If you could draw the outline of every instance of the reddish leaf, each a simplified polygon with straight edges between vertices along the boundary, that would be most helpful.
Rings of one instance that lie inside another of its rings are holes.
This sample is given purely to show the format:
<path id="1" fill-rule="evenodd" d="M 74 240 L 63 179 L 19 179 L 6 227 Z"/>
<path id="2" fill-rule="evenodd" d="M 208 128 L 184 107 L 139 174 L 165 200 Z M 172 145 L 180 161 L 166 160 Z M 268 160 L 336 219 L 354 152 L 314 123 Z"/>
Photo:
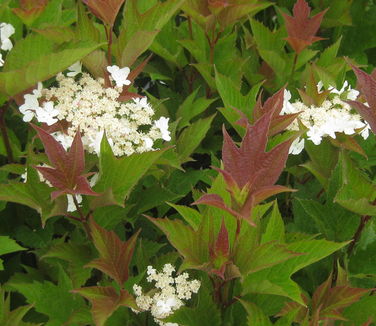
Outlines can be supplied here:
<path id="1" fill-rule="evenodd" d="M 227 206 L 223 200 L 219 195 L 215 194 L 204 194 L 201 198 L 195 201 L 192 205 L 198 205 L 203 204 L 220 208 L 226 211 L 235 216 L 242 217 L 239 213 Z"/>
<path id="2" fill-rule="evenodd" d="M 266 186 L 258 190 L 253 193 L 254 201 L 254 205 L 256 205 L 265 200 L 265 199 L 282 192 L 293 192 L 298 191 L 284 186 L 274 185 L 272 186 Z"/>
<path id="3" fill-rule="evenodd" d="M 242 140 L 240 147 L 237 146 L 223 127 L 224 140 L 222 150 L 223 169 L 217 169 L 223 176 L 227 186 L 227 190 L 231 196 L 232 207 L 226 206 L 222 198 L 218 195 L 205 195 L 194 204 L 205 204 L 218 207 L 227 211 L 236 217 L 240 217 L 246 219 L 252 226 L 256 226 L 251 219 L 252 208 L 261 201 L 275 194 L 285 191 L 293 191 L 285 187 L 274 186 L 285 166 L 291 144 L 295 137 L 292 137 L 272 148 L 269 152 L 265 152 L 266 147 L 271 130 L 273 133 L 282 131 L 296 116 L 286 116 L 285 121 L 279 117 L 283 104 L 283 97 L 284 89 L 282 89 L 269 99 L 263 107 L 260 98 L 257 103 L 254 116 L 256 121 L 252 126 L 243 114 L 238 122 L 246 127 L 246 133 Z M 274 120 L 274 129 L 271 129 Z"/>
<path id="4" fill-rule="evenodd" d="M 215 253 L 219 253 L 224 256 L 228 256 L 229 252 L 229 240 L 228 233 L 223 217 L 222 219 L 221 228 L 220 228 L 217 239 L 215 243 Z"/>
<path id="5" fill-rule="evenodd" d="M 214 268 L 211 269 L 211 272 L 217 275 L 223 279 L 225 278 L 226 266 L 231 263 L 229 260 L 229 252 L 230 248 L 229 243 L 229 238 L 227 229 L 223 218 L 222 221 L 221 226 L 215 243 L 211 245 L 209 249 L 211 261 Z"/>
<path id="6" fill-rule="evenodd" d="M 77 132 L 70 148 L 69 152 L 66 152 L 62 145 L 58 142 L 48 133 L 41 128 L 34 125 L 32 125 L 37 132 L 39 137 L 44 145 L 45 151 L 51 163 L 52 167 L 36 167 L 49 182 L 55 187 L 59 189 L 51 194 L 52 200 L 63 194 L 81 194 L 97 196 L 100 195 L 92 190 L 86 178 L 92 174 L 82 174 L 85 168 L 84 149 L 79 131 Z"/>
<path id="7" fill-rule="evenodd" d="M 20 0 L 20 7 L 18 8 L 13 8 L 12 10 L 25 24 L 30 25 L 35 19 L 39 17 L 39 16 L 44 10 L 48 2 L 47 0 Z"/>
<path id="8" fill-rule="evenodd" d="M 373 76 L 376 74 L 370 75 L 356 67 L 350 64 L 357 77 L 358 85 L 360 91 L 365 98 L 369 106 L 357 101 L 347 101 L 350 105 L 354 107 L 359 113 L 369 124 L 373 132 L 376 133 L 376 78 Z"/>
<path id="9" fill-rule="evenodd" d="M 323 16 L 328 9 L 324 10 L 313 17 L 309 18 L 311 9 L 310 8 L 305 0 L 298 0 L 295 4 L 293 8 L 293 16 L 282 13 L 285 20 L 288 36 L 286 39 L 294 50 L 298 54 L 308 46 L 315 42 L 324 39 L 319 37 L 315 36 L 320 26 Z"/>
<path id="10" fill-rule="evenodd" d="M 337 286 L 330 289 L 327 294 L 323 301 L 323 305 L 322 314 L 323 316 L 327 314 L 339 312 L 343 309 L 352 304 L 358 301 L 364 295 L 371 291 L 373 289 L 352 288 L 348 286 Z"/>
<path id="11" fill-rule="evenodd" d="M 92 305 L 91 312 L 96 326 L 103 326 L 107 320 L 118 307 L 123 306 L 130 307 L 137 310 L 137 306 L 134 299 L 128 292 L 124 290 L 120 290 L 119 295 L 113 287 L 106 287 L 94 286 L 92 287 L 86 287 L 79 289 L 73 290 L 72 292 L 80 294 L 86 298 L 90 301 Z"/>
<path id="12" fill-rule="evenodd" d="M 121 287 L 126 280 L 129 278 L 129 272 L 128 270 L 130 262 L 132 258 L 136 243 L 137 238 L 140 230 L 133 235 L 128 241 L 124 242 L 119 239 L 115 232 L 106 230 L 100 226 L 91 217 L 90 223 L 91 235 L 95 246 L 99 253 L 100 257 L 92 261 L 85 266 L 97 268 L 114 279 Z"/>
<path id="13" fill-rule="evenodd" d="M 346 320 L 341 314 L 342 310 L 352 304 L 358 301 L 362 296 L 371 291 L 371 289 L 353 288 L 346 285 L 340 286 L 336 286 L 332 287 L 332 274 L 330 274 L 327 280 L 318 287 L 313 295 L 312 300 L 312 315 L 318 315 L 320 320 L 334 319 L 335 320 Z"/>
<path id="14" fill-rule="evenodd" d="M 106 23 L 112 27 L 114 24 L 117 15 L 121 7 L 125 0 L 82 0 L 89 8 L 94 15 L 105 23 Z"/>

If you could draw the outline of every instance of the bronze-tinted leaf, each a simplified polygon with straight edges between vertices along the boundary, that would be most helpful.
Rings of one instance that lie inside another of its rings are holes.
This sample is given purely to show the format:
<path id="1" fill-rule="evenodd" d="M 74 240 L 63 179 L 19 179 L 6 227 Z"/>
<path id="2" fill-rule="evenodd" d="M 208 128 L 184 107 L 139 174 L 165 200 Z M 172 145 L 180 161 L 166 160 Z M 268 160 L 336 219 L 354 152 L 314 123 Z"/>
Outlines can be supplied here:
<path id="1" fill-rule="evenodd" d="M 95 246 L 99 253 L 99 258 L 90 262 L 87 266 L 97 268 L 111 277 L 121 286 L 129 278 L 129 265 L 132 258 L 136 243 L 137 238 L 140 230 L 133 235 L 127 242 L 122 242 L 115 232 L 106 230 L 99 225 L 91 218 L 90 225 L 91 235 Z"/>
<path id="2" fill-rule="evenodd" d="M 305 0 L 298 0 L 295 4 L 293 10 L 293 16 L 282 13 L 285 20 L 288 36 L 287 40 L 296 53 L 300 53 L 308 46 L 315 42 L 324 39 L 319 37 L 315 36 L 319 28 L 324 14 L 326 13 L 327 9 L 319 13 L 311 18 L 309 18 L 311 9 L 310 8 Z"/>
<path id="3" fill-rule="evenodd" d="M 86 178 L 91 174 L 83 174 L 85 166 L 85 159 L 83 146 L 79 130 L 76 134 L 69 151 L 67 152 L 60 143 L 55 140 L 54 137 L 41 128 L 34 125 L 32 125 L 37 132 L 39 137 L 44 145 L 45 151 L 48 157 L 52 167 L 36 167 L 42 174 L 54 187 L 58 188 L 58 191 L 54 191 L 51 195 L 53 199 L 64 194 L 81 194 L 97 196 L 98 194 L 92 190 Z"/>
<path id="4" fill-rule="evenodd" d="M 95 16 L 112 27 L 114 24 L 117 15 L 121 7 L 125 0 L 82 0 L 89 8 Z"/>
<path id="5" fill-rule="evenodd" d="M 134 299 L 128 292 L 124 290 L 120 290 L 119 294 L 114 288 L 109 286 L 105 287 L 99 286 L 93 286 L 91 287 L 86 287 L 74 290 L 71 292 L 77 293 L 81 295 L 90 301 L 92 306 L 91 311 L 96 326 L 103 326 L 107 320 L 118 307 L 123 306 L 130 307 L 137 310 L 137 306 Z"/>

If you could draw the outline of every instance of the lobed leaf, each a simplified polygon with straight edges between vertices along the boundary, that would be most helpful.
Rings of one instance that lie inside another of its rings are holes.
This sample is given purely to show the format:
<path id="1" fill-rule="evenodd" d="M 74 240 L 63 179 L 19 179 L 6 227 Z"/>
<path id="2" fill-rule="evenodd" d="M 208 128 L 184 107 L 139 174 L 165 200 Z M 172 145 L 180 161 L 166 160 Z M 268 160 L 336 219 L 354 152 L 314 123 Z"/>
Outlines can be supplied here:
<path id="1" fill-rule="evenodd" d="M 140 230 L 133 235 L 130 239 L 125 242 L 121 241 L 114 231 L 107 231 L 96 223 L 92 217 L 90 223 L 91 236 L 94 244 L 99 253 L 99 258 L 92 261 L 85 266 L 90 267 L 97 268 L 111 277 L 121 286 L 129 278 L 129 267 L 136 244 L 137 238 L 140 232 Z"/>

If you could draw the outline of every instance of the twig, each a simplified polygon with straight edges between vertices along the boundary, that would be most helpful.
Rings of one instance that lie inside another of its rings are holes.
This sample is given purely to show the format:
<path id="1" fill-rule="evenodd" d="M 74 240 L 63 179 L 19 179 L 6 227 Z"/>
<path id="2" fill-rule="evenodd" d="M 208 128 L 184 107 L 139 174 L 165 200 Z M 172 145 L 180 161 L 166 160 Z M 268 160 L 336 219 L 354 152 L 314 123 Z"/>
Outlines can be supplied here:
<path id="1" fill-rule="evenodd" d="M 361 216 L 361 220 L 358 228 L 355 233 L 353 237 L 353 239 L 349 246 L 348 251 L 348 255 L 351 255 L 354 248 L 356 244 L 359 240 L 361 236 L 361 234 L 368 221 L 371 219 L 371 216 L 367 215 L 363 215 L 365 216 Z"/>

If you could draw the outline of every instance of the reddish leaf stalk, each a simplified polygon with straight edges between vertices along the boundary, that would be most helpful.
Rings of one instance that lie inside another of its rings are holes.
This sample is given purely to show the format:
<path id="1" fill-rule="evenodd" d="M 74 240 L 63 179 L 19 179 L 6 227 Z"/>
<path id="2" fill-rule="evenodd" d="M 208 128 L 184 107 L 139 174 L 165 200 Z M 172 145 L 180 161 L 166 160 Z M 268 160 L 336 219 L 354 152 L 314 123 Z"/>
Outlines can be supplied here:
<path id="1" fill-rule="evenodd" d="M 112 28 L 113 27 L 104 25 L 106 36 L 108 43 L 107 57 L 108 65 L 111 66 L 112 64 L 112 32 Z"/>
<path id="2" fill-rule="evenodd" d="M 8 102 L 1 108 L 0 109 L 0 129 L 3 140 L 5 147 L 6 150 L 8 163 L 12 163 L 14 162 L 12 150 L 9 139 L 9 137 L 6 126 L 5 121 L 5 113 L 7 109 L 9 106 L 9 102 Z"/>
<path id="3" fill-rule="evenodd" d="M 91 212 L 90 212 L 86 215 L 83 214 L 81 207 L 80 207 L 75 195 L 72 195 L 73 199 L 73 201 L 80 216 L 80 218 L 75 218 L 77 219 L 81 222 L 84 229 L 89 239 L 92 240 L 90 228 L 88 224 L 88 220 Z"/>
<path id="4" fill-rule="evenodd" d="M 294 59 L 291 72 L 290 79 L 292 81 L 293 81 L 293 77 L 295 72 L 298 56 L 298 54 L 299 53 L 295 52 Z"/>
<path id="5" fill-rule="evenodd" d="M 68 214 L 64 215 L 68 218 L 72 219 L 76 221 L 82 222 L 82 219 L 72 215 Z"/>
<path id="6" fill-rule="evenodd" d="M 362 233 L 367 223 L 371 218 L 371 216 L 367 215 L 362 215 L 361 218 L 360 223 L 353 237 L 353 239 L 349 246 L 348 251 L 348 255 L 351 255 L 356 244 L 360 239 Z"/>
<path id="7" fill-rule="evenodd" d="M 364 229 L 367 223 L 371 218 L 371 216 L 367 215 L 362 215 L 361 218 L 360 223 L 353 237 L 353 241 L 350 244 L 348 250 L 348 255 L 351 255 L 354 248 L 356 244 L 359 240 Z M 376 205 L 376 198 L 372 203 L 372 205 Z"/>

